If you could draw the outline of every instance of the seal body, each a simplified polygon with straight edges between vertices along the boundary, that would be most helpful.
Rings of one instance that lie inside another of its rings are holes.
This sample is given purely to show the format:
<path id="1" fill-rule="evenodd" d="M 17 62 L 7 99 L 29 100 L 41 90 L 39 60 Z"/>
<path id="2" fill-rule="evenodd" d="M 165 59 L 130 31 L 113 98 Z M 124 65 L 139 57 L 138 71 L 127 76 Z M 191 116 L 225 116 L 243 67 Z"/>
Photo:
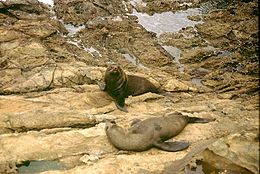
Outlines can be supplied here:
<path id="1" fill-rule="evenodd" d="M 106 134 L 110 142 L 117 148 L 122 150 L 139 151 L 143 151 L 148 149 L 152 147 L 152 144 L 149 142 L 153 142 L 154 136 L 154 132 L 152 127 L 148 127 L 143 130 L 142 133 L 134 133 L 130 131 L 125 130 L 119 126 L 113 123 L 106 123 Z"/>
<path id="2" fill-rule="evenodd" d="M 157 93 L 161 93 L 161 90 L 145 78 L 133 75 L 127 75 L 120 66 L 114 65 L 112 65 L 107 68 L 104 79 L 105 84 L 101 89 L 107 92 L 108 92 L 109 95 L 115 99 L 116 105 L 119 109 L 123 111 L 127 111 L 125 107 L 125 99 L 129 96 L 134 96 L 143 94 L 148 92 Z"/>
<path id="3" fill-rule="evenodd" d="M 172 113 L 162 117 L 157 117 L 149 118 L 145 120 L 136 122 L 127 130 L 125 130 L 119 126 L 114 123 L 106 123 L 106 134 L 110 142 L 117 148 L 122 150 L 139 151 L 143 151 L 148 149 L 152 147 L 156 147 L 166 151 L 179 151 L 185 149 L 189 146 L 189 142 L 163 142 L 179 134 L 185 127 L 189 123 L 206 123 L 210 121 L 209 119 L 205 119 L 201 118 L 184 116 L 180 113 Z"/>

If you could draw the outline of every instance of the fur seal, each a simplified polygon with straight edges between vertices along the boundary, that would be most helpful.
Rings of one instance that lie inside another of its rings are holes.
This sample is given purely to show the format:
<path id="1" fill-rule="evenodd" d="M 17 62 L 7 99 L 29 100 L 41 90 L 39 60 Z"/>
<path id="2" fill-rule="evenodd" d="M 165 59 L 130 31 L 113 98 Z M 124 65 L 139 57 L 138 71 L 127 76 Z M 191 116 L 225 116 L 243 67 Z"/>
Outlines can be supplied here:
<path id="1" fill-rule="evenodd" d="M 99 85 L 102 90 L 107 92 L 111 97 L 115 99 L 116 107 L 122 111 L 127 112 L 127 110 L 125 106 L 125 99 L 129 96 L 135 96 L 143 94 L 149 92 L 160 94 L 164 94 L 165 92 L 159 88 L 155 86 L 155 85 L 145 78 L 133 75 L 127 75 L 120 66 L 116 65 L 112 65 L 107 68 L 105 73 L 104 80 L 105 84 L 103 86 Z"/>
<path id="2" fill-rule="evenodd" d="M 117 148 L 122 150 L 137 151 L 143 151 L 147 150 L 152 147 L 156 147 L 165 151 L 169 151 L 173 152 L 182 150 L 188 148 L 190 144 L 187 142 L 164 142 L 167 140 L 175 136 L 181 132 L 185 127 L 189 123 L 207 123 L 214 120 L 210 119 L 206 119 L 202 118 L 192 117 L 185 116 L 180 113 L 175 112 L 166 115 L 162 117 L 154 117 L 141 121 L 135 121 L 129 129 L 125 130 L 116 124 L 111 122 L 107 122 L 105 130 L 109 141 L 112 144 Z"/>

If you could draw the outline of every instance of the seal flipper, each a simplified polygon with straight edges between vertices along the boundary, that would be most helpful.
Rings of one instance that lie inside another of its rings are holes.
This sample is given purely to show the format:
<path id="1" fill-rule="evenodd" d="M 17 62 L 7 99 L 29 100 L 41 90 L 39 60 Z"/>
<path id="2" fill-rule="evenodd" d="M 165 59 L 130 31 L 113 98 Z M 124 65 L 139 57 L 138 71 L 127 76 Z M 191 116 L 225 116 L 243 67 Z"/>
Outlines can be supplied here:
<path id="1" fill-rule="evenodd" d="M 127 108 L 126 107 L 126 106 L 121 107 L 121 106 L 118 105 L 118 103 L 116 103 L 117 108 L 122 111 L 124 112 L 128 112 Z"/>
<path id="2" fill-rule="evenodd" d="M 106 91 L 106 84 L 105 83 L 97 82 L 98 87 L 99 85 L 100 90 L 105 91 Z"/>
<path id="3" fill-rule="evenodd" d="M 128 111 L 125 105 L 125 98 L 120 98 L 118 99 L 117 99 L 115 103 L 118 109 L 124 112 L 128 112 Z"/>
<path id="4" fill-rule="evenodd" d="M 215 121 L 215 119 L 202 118 L 194 117 L 188 117 L 188 122 L 191 123 L 207 123 L 213 121 Z"/>
<path id="5" fill-rule="evenodd" d="M 158 142 L 154 143 L 154 146 L 162 150 L 172 152 L 180 151 L 185 149 L 189 147 L 190 143 L 186 142 L 168 142 L 156 141 Z"/>

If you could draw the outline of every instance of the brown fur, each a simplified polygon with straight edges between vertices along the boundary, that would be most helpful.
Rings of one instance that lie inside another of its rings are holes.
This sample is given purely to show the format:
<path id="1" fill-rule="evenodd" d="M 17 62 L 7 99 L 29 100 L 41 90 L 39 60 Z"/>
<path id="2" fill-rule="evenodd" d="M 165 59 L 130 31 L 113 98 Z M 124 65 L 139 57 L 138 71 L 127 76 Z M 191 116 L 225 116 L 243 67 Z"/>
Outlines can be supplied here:
<path id="1" fill-rule="evenodd" d="M 157 93 L 161 93 L 161 90 L 158 88 L 148 80 L 145 78 L 133 75 L 128 75 L 124 72 L 120 66 L 113 65 L 108 67 L 105 73 L 105 79 L 104 77 L 105 84 L 104 91 L 108 92 L 108 94 L 116 100 L 116 104 L 119 109 L 123 111 L 127 111 L 125 107 L 125 99 L 129 96 L 134 96 L 143 94 L 148 92 Z"/>
<path id="2" fill-rule="evenodd" d="M 114 123 L 106 123 L 106 133 L 109 140 L 113 145 L 119 149 L 126 150 L 139 151 L 143 151 L 155 146 L 163 150 L 170 151 L 177 151 L 182 150 L 188 147 L 190 143 L 182 142 L 163 142 L 177 135 L 185 128 L 188 123 L 206 123 L 213 120 L 194 117 L 185 116 L 179 113 L 172 113 L 162 117 L 154 117 L 141 121 L 137 121 L 127 130 L 123 129 Z"/>

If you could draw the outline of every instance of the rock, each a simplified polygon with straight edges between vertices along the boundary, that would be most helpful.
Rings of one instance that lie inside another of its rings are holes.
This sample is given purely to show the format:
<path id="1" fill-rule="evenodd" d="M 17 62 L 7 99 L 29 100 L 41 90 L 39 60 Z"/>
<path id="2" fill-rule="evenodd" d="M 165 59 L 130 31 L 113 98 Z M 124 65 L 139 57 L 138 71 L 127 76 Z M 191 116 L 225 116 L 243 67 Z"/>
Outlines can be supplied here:
<path id="1" fill-rule="evenodd" d="M 28 95 L 25 97 L 14 97 L 11 99 L 7 97 L 0 97 L 0 130 L 4 132 L 8 130 L 17 131 L 40 130 L 45 129 L 67 127 L 90 127 L 96 124 L 96 123 L 104 121 L 104 120 L 86 114 L 92 114 L 90 109 L 106 106 L 112 102 L 107 94 L 99 90 L 97 86 L 93 87 L 89 86 L 91 87 L 85 88 L 86 92 L 78 93 L 77 91 L 65 90 L 64 89 L 60 91 L 55 90 L 51 93 L 38 96 L 34 94 Z M 55 111 L 53 110 L 55 107 Z"/>
<path id="2" fill-rule="evenodd" d="M 135 7 L 137 10 L 143 13 L 147 13 L 151 15 L 157 13 L 161 13 L 167 11 L 171 11 L 184 10 L 188 8 L 196 7 L 198 5 L 198 1 L 197 0 L 189 1 L 189 3 L 188 3 L 180 1 L 159 0 L 157 1 L 149 1 L 141 2 L 137 1 L 131 2 Z"/>
<path id="3" fill-rule="evenodd" d="M 99 161 L 99 157 L 94 155 L 85 155 L 81 157 L 80 160 L 81 161 L 85 163 L 90 163 L 97 162 L 98 159 Z"/>
<path id="4" fill-rule="evenodd" d="M 1 129 L 9 129 L 18 132 L 22 132 L 30 130 L 37 130 L 54 128 L 63 127 L 90 127 L 96 124 L 96 120 L 92 118 L 90 118 L 83 114 L 80 114 L 76 112 L 66 113 L 68 112 L 48 112 L 40 110 L 36 110 L 34 111 L 29 112 L 25 112 L 18 114 L 5 114 L 1 116 L 0 123 L 3 124 L 0 128 Z"/>
<path id="5" fill-rule="evenodd" d="M 0 164 L 4 164 L 6 161 L 10 161 L 20 164 L 25 161 L 31 161 L 39 159 L 44 160 L 52 160 L 60 158 L 60 157 L 77 155 L 87 153 L 91 154 L 96 153 L 104 154 L 109 152 L 113 152 L 112 146 L 104 146 L 108 143 L 106 137 L 103 135 L 96 136 L 86 135 L 83 130 L 79 131 L 74 131 L 62 132 L 54 134 L 47 135 L 43 133 L 37 132 L 30 132 L 25 134 L 15 135 L 0 135 L 1 153 Z M 96 143 L 102 141 L 103 141 L 102 145 Z"/>
<path id="6" fill-rule="evenodd" d="M 231 26 L 229 23 L 221 23 L 214 21 L 209 22 L 201 24 L 197 24 L 196 26 L 198 30 L 198 32 L 202 34 L 206 37 L 213 38 L 217 38 L 225 36 L 230 32 L 231 32 L 232 27 Z"/>
<path id="7" fill-rule="evenodd" d="M 159 37 L 160 42 L 162 42 L 164 46 L 165 45 L 170 45 L 174 47 L 176 47 L 182 50 L 182 51 L 186 49 L 190 50 L 195 47 L 199 46 L 200 47 L 206 47 L 207 45 L 205 40 L 199 36 L 195 28 L 193 27 L 185 27 L 177 33 L 162 33 Z"/>
<path id="8" fill-rule="evenodd" d="M 53 35 L 57 32 L 64 33 L 66 33 L 66 29 L 58 22 L 53 20 L 48 19 L 50 18 L 45 18 L 45 19 L 38 21 L 40 20 L 34 21 L 20 20 L 16 23 L 12 29 L 16 31 L 20 31 L 21 33 L 31 37 L 37 38 L 41 38 L 41 39 L 51 36 L 49 35 Z"/>
<path id="9" fill-rule="evenodd" d="M 195 47 L 189 50 L 184 51 L 182 54 L 182 59 L 180 60 L 182 64 L 183 63 L 190 63 L 201 62 L 205 60 L 206 60 L 212 56 L 213 56 L 216 54 L 213 52 L 217 50 L 213 47 Z"/>
<path id="10" fill-rule="evenodd" d="M 250 34 L 237 30 L 232 30 L 233 34 L 239 39 L 248 39 L 252 36 Z"/>
<path id="11" fill-rule="evenodd" d="M 6 161 L 5 163 L 1 163 L 0 166 L 0 173 L 11 174 L 17 174 L 18 172 L 17 173 L 17 168 L 15 164 L 15 162 L 11 161 L 13 162 Z"/>
<path id="12" fill-rule="evenodd" d="M 107 49 L 104 54 L 108 55 L 108 61 L 118 62 L 118 59 L 125 59 L 121 54 L 127 54 L 132 55 L 137 58 L 137 62 L 145 66 L 147 65 L 152 66 L 156 65 L 160 66 L 173 64 L 170 58 L 164 55 L 157 47 L 152 37 L 151 39 L 152 34 L 145 31 L 143 27 L 142 27 L 134 21 L 129 18 L 122 17 L 123 20 L 116 20 L 112 17 L 100 18 L 100 17 L 87 23 L 87 28 L 81 32 L 79 36 L 85 45 L 97 45 L 99 48 L 101 44 Z M 129 61 L 125 60 L 124 63 L 131 64 Z M 158 58 L 162 61 L 157 61 Z"/>
<path id="13" fill-rule="evenodd" d="M 26 35 L 20 32 L 12 30 L 10 30 L 7 28 L 2 27 L 1 29 L 0 27 L 0 42 L 7 42 L 18 39 L 26 38 Z"/>
<path id="14" fill-rule="evenodd" d="M 54 0 L 54 8 L 34 0 L 7 0 L 0 2 L 0 140 L 0 173 L 17 173 L 21 165 L 30 164 L 64 164 L 67 168 L 63 171 L 60 167 L 55 171 L 45 171 L 45 173 L 163 173 L 172 162 L 181 161 L 183 167 L 194 153 L 197 143 L 213 138 L 219 138 L 218 143 L 205 153 L 205 158 L 217 163 L 220 168 L 215 171 L 223 169 L 227 164 L 238 171 L 258 171 L 257 146 L 258 140 L 254 140 L 259 129 L 258 62 L 258 2 L 254 0 L 249 2 L 223 1 L 211 2 L 222 8 L 189 19 L 200 18 L 204 21 L 196 27 L 186 27 L 175 33 L 163 33 L 158 39 L 155 33 L 147 31 L 139 22 L 137 17 L 131 14 L 133 9 L 151 14 L 193 7 L 200 7 L 202 1 L 194 0 L 187 2 L 163 0 L 156 1 L 148 0 L 136 4 L 132 1 L 76 0 Z M 187 150 L 175 153 L 163 152 L 154 148 L 144 152 L 120 152 L 109 143 L 105 134 L 105 121 L 115 121 L 121 126 L 127 129 L 133 120 L 165 115 L 167 113 L 176 111 L 191 116 L 216 119 L 216 121 L 206 124 L 191 124 L 185 128 L 183 132 L 170 141 L 187 141 L 192 144 Z M 100 90 L 96 82 L 101 82 L 106 66 L 114 63 L 121 65 L 127 73 L 143 76 L 170 92 L 172 97 L 148 93 L 142 95 L 126 98 L 129 113 L 123 113 L 117 109 L 111 97 L 105 92 Z M 172 58 L 163 51 L 162 45 L 180 48 L 179 59 L 185 67 L 182 74 Z M 209 86 L 211 90 L 204 90 L 204 86 L 194 86 L 191 80 L 197 79 L 202 80 L 203 85 Z M 202 160 L 201 153 L 193 159 L 193 167 L 196 159 Z"/>
<path id="15" fill-rule="evenodd" d="M 126 2 L 122 3 L 122 1 L 115 0 L 107 2 L 103 0 L 99 1 L 86 1 L 82 2 L 77 0 L 73 0 L 59 1 L 55 0 L 54 2 L 56 15 L 57 15 L 58 19 L 62 19 L 65 23 L 71 23 L 78 26 L 84 24 L 89 21 L 97 17 L 103 17 L 108 16 L 113 14 L 114 15 L 120 14 L 128 12 L 130 7 Z"/>
<path id="16" fill-rule="evenodd" d="M 176 79 L 172 79 L 170 80 L 164 85 L 164 89 L 167 91 L 174 92 L 186 92 L 191 91 L 195 92 L 199 91 L 195 88 L 187 84 Z"/>
<path id="17" fill-rule="evenodd" d="M 102 79 L 102 72 L 105 70 L 101 68 L 89 67 L 84 66 L 86 65 L 78 64 L 71 65 L 65 64 L 57 64 L 59 65 L 40 68 L 34 69 L 35 73 L 30 72 L 27 76 L 30 76 L 25 79 L 22 76 L 19 81 L 15 80 L 11 81 L 7 86 L 3 86 L 3 92 L 8 93 L 23 93 L 37 91 L 43 91 L 47 89 L 55 88 L 60 87 L 70 87 L 76 85 L 91 84 L 95 84 Z"/>
<path id="18" fill-rule="evenodd" d="M 258 135 L 250 132 L 251 133 L 238 134 L 240 133 L 230 135 L 217 141 L 210 146 L 209 149 L 211 151 L 215 154 L 220 156 L 231 161 L 231 162 L 256 174 L 259 170 L 259 146 Z M 250 149 L 249 151 L 247 150 Z"/>
<path id="19" fill-rule="evenodd" d="M 223 94 L 219 94 L 219 96 L 218 97 L 222 99 L 232 99 L 234 96 L 234 94 L 231 94 L 225 93 Z"/>
<path id="20" fill-rule="evenodd" d="M 138 155 L 133 154 L 131 155 L 120 155 L 117 157 L 113 155 L 107 158 L 101 159 L 97 162 L 92 165 L 82 165 L 66 171 L 54 171 L 44 172 L 44 174 L 52 174 L 61 173 L 72 174 L 73 172 L 80 173 L 104 173 L 102 172 L 109 173 L 130 173 L 137 174 L 141 172 L 145 172 L 149 173 L 156 170 L 157 171 L 161 169 L 161 171 L 164 164 L 162 164 L 167 162 L 167 159 L 164 157 L 168 155 L 162 154 L 160 155 L 160 159 L 158 156 L 150 154 L 150 158 L 148 160 L 148 154 L 143 154 L 142 156 L 138 156 Z M 135 162 L 139 160 L 143 162 Z M 176 158 L 173 156 L 171 156 L 171 158 Z M 149 167 L 146 165 L 150 163 Z"/>
<path id="21" fill-rule="evenodd" d="M 211 139 L 209 140 L 204 140 L 203 142 L 199 142 L 195 147 L 194 146 L 188 154 L 187 152 L 187 155 L 181 159 L 171 162 L 168 163 L 170 164 L 167 164 L 162 172 L 164 174 L 177 173 L 181 173 L 182 169 L 183 171 L 186 165 L 191 163 L 190 161 L 196 156 L 206 150 L 208 147 L 209 146 L 217 140 L 215 139 Z"/>
<path id="22" fill-rule="evenodd" d="M 6 1 L 2 1 L 0 5 L 0 9 L 4 9 L 11 10 L 12 12 L 12 8 L 15 9 L 16 9 L 16 11 L 22 11 L 30 13 L 43 14 L 44 14 L 49 11 L 49 7 L 44 4 L 39 2 L 40 1 L 34 0 L 8 0 Z M 13 11 L 15 12 L 15 10 Z"/>

